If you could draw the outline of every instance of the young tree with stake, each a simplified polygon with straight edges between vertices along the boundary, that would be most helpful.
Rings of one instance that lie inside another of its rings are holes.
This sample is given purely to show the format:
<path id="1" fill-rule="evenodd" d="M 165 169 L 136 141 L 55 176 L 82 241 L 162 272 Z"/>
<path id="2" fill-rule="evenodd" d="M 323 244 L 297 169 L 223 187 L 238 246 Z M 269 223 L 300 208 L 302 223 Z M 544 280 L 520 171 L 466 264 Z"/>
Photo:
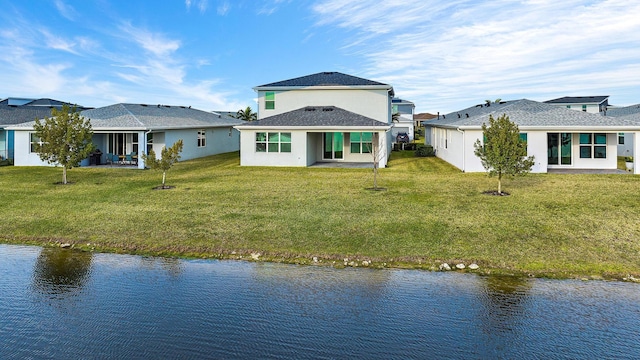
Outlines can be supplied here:
<path id="1" fill-rule="evenodd" d="M 146 165 L 153 170 L 160 170 L 163 172 L 161 189 L 168 189 L 169 187 L 165 185 L 166 173 L 180 158 L 180 153 L 183 148 L 183 140 L 181 139 L 174 143 L 171 147 L 167 148 L 165 145 L 161 152 L 161 158 L 157 160 L 155 152 L 151 148 L 147 154 L 141 154 L 141 157 Z"/>

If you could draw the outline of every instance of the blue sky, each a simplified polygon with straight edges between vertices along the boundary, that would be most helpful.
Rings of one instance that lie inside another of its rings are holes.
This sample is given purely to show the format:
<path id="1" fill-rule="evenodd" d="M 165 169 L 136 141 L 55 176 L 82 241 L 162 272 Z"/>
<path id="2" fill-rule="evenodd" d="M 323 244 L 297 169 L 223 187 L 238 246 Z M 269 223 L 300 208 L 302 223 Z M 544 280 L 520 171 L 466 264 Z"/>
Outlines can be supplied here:
<path id="1" fill-rule="evenodd" d="M 0 0 L 0 97 L 45 97 L 96 107 L 122 102 L 192 106 L 204 110 L 235 110 L 249 105 L 255 109 L 254 86 L 324 71 L 338 71 L 391 84 L 399 97 L 415 102 L 417 112 L 445 113 L 497 98 L 508 100 L 523 98 L 540 101 L 565 96 L 610 95 L 610 103 L 617 105 L 640 104 L 640 14 L 640 4 L 637 0 L 586 1 L 564 0 L 495 1 L 367 0 L 202 0 L 126 1 L 104 0 L 89 1 L 53 0 L 16 1 Z"/>

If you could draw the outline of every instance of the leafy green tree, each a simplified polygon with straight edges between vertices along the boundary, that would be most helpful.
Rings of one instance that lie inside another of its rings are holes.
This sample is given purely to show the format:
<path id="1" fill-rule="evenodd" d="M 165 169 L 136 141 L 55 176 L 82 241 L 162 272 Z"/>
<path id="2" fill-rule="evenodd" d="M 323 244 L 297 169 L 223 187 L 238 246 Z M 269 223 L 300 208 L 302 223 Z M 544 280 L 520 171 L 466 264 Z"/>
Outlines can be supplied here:
<path id="1" fill-rule="evenodd" d="M 180 153 L 183 149 L 183 140 L 181 139 L 174 143 L 171 147 L 168 148 L 164 146 L 161 152 L 161 158 L 157 160 L 155 152 L 151 148 L 147 154 L 141 154 L 141 157 L 146 165 L 153 170 L 160 170 L 163 172 L 161 189 L 165 189 L 170 188 L 165 185 L 166 177 L 166 173 L 180 158 Z"/>
<path id="2" fill-rule="evenodd" d="M 62 183 L 67 185 L 67 170 L 79 166 L 80 162 L 87 157 L 94 151 L 95 147 L 92 142 L 93 131 L 89 120 L 81 116 L 75 107 L 71 108 L 67 105 L 63 105 L 61 110 L 54 108 L 52 110 L 52 116 L 41 121 L 36 119 L 34 127 L 36 137 L 39 138 L 39 142 L 35 145 L 35 150 L 38 154 L 41 160 L 50 164 L 59 165 L 63 167 Z"/>
<path id="3" fill-rule="evenodd" d="M 253 112 L 250 106 L 246 106 L 248 107 L 246 109 L 242 109 L 237 112 L 235 117 L 242 120 L 249 121 L 253 121 L 257 120 L 257 113 Z"/>
<path id="4" fill-rule="evenodd" d="M 498 194 L 502 194 L 501 182 L 503 175 L 523 175 L 530 171 L 534 163 L 534 156 L 527 157 L 527 146 L 525 141 L 520 138 L 519 130 L 517 125 L 510 121 L 508 115 L 504 114 L 496 119 L 490 114 L 488 127 L 486 123 L 482 125 L 482 129 L 485 141 L 484 144 L 478 139 L 474 145 L 475 150 L 474 154 L 480 158 L 483 166 L 487 170 L 489 177 L 498 176 Z"/>

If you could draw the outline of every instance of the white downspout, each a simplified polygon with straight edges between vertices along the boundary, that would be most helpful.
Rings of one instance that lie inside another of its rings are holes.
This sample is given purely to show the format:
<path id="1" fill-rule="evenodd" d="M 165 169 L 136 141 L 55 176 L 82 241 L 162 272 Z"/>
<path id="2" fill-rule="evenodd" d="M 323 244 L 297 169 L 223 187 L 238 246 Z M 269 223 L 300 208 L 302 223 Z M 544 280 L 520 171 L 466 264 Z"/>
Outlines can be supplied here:
<path id="1" fill-rule="evenodd" d="M 455 129 L 459 132 L 462 133 L 463 136 L 462 141 L 462 161 L 463 159 L 462 166 L 462 171 L 465 172 L 466 172 L 466 154 L 465 150 L 466 138 L 466 133 L 463 131 L 462 131 L 459 127 Z"/>

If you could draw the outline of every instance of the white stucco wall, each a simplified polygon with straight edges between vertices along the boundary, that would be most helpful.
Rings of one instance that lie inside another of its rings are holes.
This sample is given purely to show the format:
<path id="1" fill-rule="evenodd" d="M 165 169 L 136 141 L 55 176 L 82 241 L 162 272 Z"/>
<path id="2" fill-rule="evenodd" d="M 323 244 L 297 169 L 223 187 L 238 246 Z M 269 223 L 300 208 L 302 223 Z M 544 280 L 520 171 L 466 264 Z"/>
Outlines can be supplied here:
<path id="1" fill-rule="evenodd" d="M 607 155 L 606 159 L 586 158 L 580 158 L 579 133 L 572 133 L 572 165 L 548 165 L 547 150 L 547 131 L 529 131 L 521 130 L 522 133 L 527 133 L 527 155 L 535 157 L 535 162 L 532 168 L 531 173 L 546 173 L 548 168 L 591 169 L 617 169 L 617 133 L 607 133 Z M 474 153 L 474 144 L 477 139 L 482 141 L 483 135 L 481 130 L 467 130 L 463 133 L 454 129 L 432 128 L 430 141 L 436 151 L 436 156 L 466 172 L 482 172 L 486 171 L 478 157 Z"/>
<path id="2" fill-rule="evenodd" d="M 391 101 L 387 90 L 343 89 L 332 89 L 311 88 L 307 89 L 280 91 L 275 91 L 275 109 L 271 110 L 265 110 L 265 91 L 258 91 L 258 117 L 259 119 L 295 110 L 307 106 L 335 106 L 382 122 L 389 123 L 391 114 Z"/>
<path id="3" fill-rule="evenodd" d="M 568 108 L 572 110 L 583 111 L 583 105 L 586 105 L 586 112 L 591 113 L 599 113 L 600 111 L 600 106 L 596 104 L 571 104 L 559 105 L 558 103 L 558 106 L 562 106 Z"/>
<path id="4" fill-rule="evenodd" d="M 206 147 L 197 147 L 197 137 L 198 129 L 172 130 L 167 130 L 163 132 L 155 132 L 153 135 L 153 151 L 160 157 L 163 146 L 171 146 L 179 139 L 183 139 L 184 146 L 181 155 L 181 160 L 187 160 L 212 155 L 239 150 L 239 131 L 230 127 L 221 127 L 219 128 L 206 128 Z M 37 153 L 30 153 L 30 131 L 15 131 L 15 157 L 14 164 L 18 166 L 45 166 L 49 164 L 41 161 Z M 104 132 L 94 134 L 93 139 L 97 148 L 101 150 L 103 154 L 102 162 L 106 163 L 107 136 Z M 138 132 L 139 149 L 138 153 L 146 152 L 146 140 L 144 131 Z M 126 153 L 132 152 L 131 144 L 127 143 Z M 143 169 L 143 163 L 139 160 L 139 167 Z M 131 133 L 127 133 L 127 138 L 130 142 Z M 85 165 L 88 163 L 84 162 L 80 165 Z"/>
<path id="5" fill-rule="evenodd" d="M 14 165 L 19 166 L 47 166 L 47 163 L 41 161 L 37 153 L 30 153 L 30 133 L 34 131 L 14 131 Z"/>
<path id="6" fill-rule="evenodd" d="M 374 162 L 373 154 L 365 153 L 352 154 L 350 151 L 350 136 L 349 132 L 344 132 L 343 145 L 343 159 L 327 160 L 323 159 L 323 132 L 308 132 L 305 130 L 291 131 L 287 130 L 281 130 L 281 132 L 291 132 L 292 152 L 289 153 L 256 152 L 255 146 L 256 132 L 270 132 L 267 130 L 242 130 L 240 140 L 240 166 L 309 166 L 317 162 L 325 161 L 330 162 Z M 379 133 L 379 145 L 381 149 L 379 167 L 385 167 L 390 153 L 390 149 L 387 145 L 387 133 L 383 131 Z"/>
<path id="7" fill-rule="evenodd" d="M 531 171 L 533 173 L 547 173 L 547 167 L 548 163 L 547 158 L 547 131 L 520 131 L 523 133 L 527 133 L 527 156 L 534 156 L 534 165 Z"/>
<path id="8" fill-rule="evenodd" d="M 465 160 L 469 157 L 464 155 L 468 141 L 465 137 L 464 133 L 458 131 L 454 129 L 437 128 L 433 128 L 431 132 L 432 136 L 432 144 L 436 153 L 436 156 L 451 164 L 461 170 L 465 171 L 465 166 L 469 166 L 469 164 L 465 164 Z"/>
<path id="9" fill-rule="evenodd" d="M 156 144 L 156 135 L 154 135 L 154 151 L 159 155 L 163 145 L 170 147 L 179 139 L 183 139 L 183 150 L 181 154 L 181 161 L 229 152 L 238 151 L 240 147 L 239 132 L 231 127 L 217 127 L 215 128 L 177 130 L 166 130 L 164 133 L 164 139 L 163 144 Z M 206 139 L 204 147 L 198 147 L 198 130 L 205 130 Z M 160 139 L 158 139 L 157 143 L 161 143 Z M 157 145 L 160 149 L 156 150 Z"/>
<path id="10" fill-rule="evenodd" d="M 308 157 L 307 156 L 307 132 L 301 130 L 295 131 L 283 130 L 282 132 L 291 132 L 291 153 L 256 152 L 256 132 L 269 132 L 265 130 L 242 130 L 240 138 L 240 162 L 241 166 L 281 166 L 302 167 L 307 166 Z"/>

